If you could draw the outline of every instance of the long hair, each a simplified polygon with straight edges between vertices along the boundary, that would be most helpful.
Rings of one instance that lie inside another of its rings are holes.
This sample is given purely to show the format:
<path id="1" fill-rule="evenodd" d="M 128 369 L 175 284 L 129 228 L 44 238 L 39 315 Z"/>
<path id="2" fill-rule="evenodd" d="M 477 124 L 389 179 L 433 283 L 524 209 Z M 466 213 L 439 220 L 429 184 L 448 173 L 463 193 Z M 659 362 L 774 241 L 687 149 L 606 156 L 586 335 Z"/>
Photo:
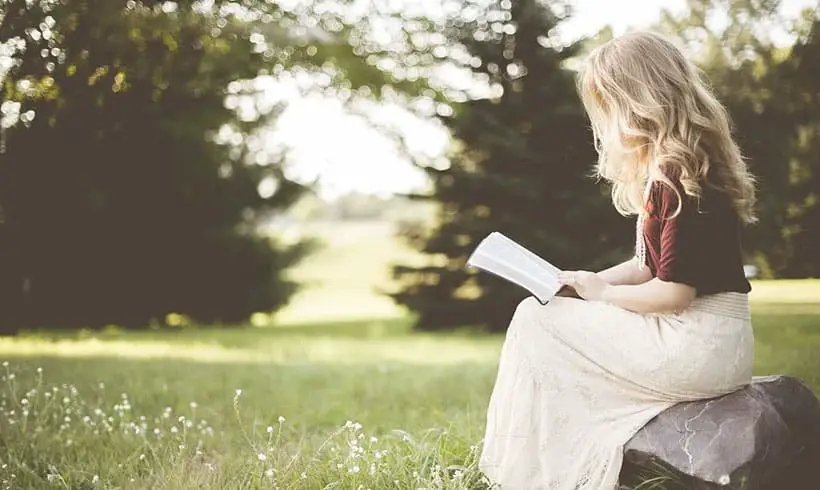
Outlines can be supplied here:
<path id="1" fill-rule="evenodd" d="M 748 170 L 739 148 L 732 136 L 728 113 L 712 92 L 699 71 L 674 44 L 659 34 L 648 32 L 631 32 L 597 47 L 588 57 L 578 76 L 578 92 L 589 116 L 599 157 L 596 167 L 597 175 L 612 183 L 612 202 L 621 215 L 643 213 L 645 184 L 649 178 L 660 180 L 674 189 L 678 197 L 678 213 L 684 201 L 679 189 L 689 196 L 700 200 L 705 184 L 726 194 L 743 223 L 755 223 L 755 180 Z M 678 182 L 672 182 L 668 176 L 673 174 Z"/>

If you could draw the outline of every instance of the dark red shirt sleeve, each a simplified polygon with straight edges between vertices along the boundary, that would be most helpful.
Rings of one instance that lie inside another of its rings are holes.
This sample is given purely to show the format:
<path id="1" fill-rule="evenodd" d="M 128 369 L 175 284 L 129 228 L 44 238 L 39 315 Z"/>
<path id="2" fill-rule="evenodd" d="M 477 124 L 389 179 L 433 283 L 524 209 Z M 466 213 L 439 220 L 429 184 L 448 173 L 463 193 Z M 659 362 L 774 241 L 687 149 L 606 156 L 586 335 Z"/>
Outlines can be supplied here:
<path id="1" fill-rule="evenodd" d="M 679 199 L 675 191 L 666 184 L 658 182 L 654 195 L 660 232 L 658 263 L 656 265 L 656 276 L 663 281 L 681 283 L 696 286 L 698 281 L 699 254 L 703 253 L 699 249 L 698 245 L 703 242 L 705 238 L 699 236 L 701 220 L 697 211 L 697 202 L 690 200 L 681 190 L 680 194 L 683 199 L 680 212 L 675 215 L 679 205 Z"/>
<path id="2" fill-rule="evenodd" d="M 751 288 L 743 272 L 743 260 L 740 239 L 741 223 L 728 198 L 721 193 L 703 186 L 703 198 L 699 200 L 685 195 L 677 180 L 668 175 L 678 187 L 680 195 L 683 200 L 679 214 L 675 216 L 679 201 L 678 194 L 668 185 L 659 181 L 653 183 L 647 205 L 648 216 L 644 228 L 644 237 L 647 248 L 647 263 L 654 276 L 663 281 L 686 284 L 696 288 L 699 295 L 728 291 L 747 293 Z"/>

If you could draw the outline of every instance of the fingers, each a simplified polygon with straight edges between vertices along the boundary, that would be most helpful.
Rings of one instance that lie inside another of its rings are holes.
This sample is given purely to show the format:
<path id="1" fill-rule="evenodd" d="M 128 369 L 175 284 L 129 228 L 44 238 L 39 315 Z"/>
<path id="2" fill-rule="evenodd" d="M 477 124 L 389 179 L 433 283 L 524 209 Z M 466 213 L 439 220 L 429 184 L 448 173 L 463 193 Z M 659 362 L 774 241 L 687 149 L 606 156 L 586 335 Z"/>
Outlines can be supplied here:
<path id="1" fill-rule="evenodd" d="M 579 270 L 581 271 L 560 271 L 557 276 L 559 283 L 572 286 L 587 281 L 594 273 L 587 271 Z"/>
<path id="2" fill-rule="evenodd" d="M 573 286 L 577 283 L 577 276 L 575 271 L 560 271 L 557 277 L 560 284 Z"/>

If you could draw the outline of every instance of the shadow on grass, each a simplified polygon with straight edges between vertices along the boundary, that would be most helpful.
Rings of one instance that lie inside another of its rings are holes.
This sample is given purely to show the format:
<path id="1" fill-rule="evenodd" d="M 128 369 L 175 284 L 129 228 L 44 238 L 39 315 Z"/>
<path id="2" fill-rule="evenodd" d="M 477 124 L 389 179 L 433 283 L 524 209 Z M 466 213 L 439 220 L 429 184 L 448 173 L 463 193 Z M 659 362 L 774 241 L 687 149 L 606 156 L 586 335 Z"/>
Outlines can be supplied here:
<path id="1" fill-rule="evenodd" d="M 259 340 L 269 338 L 296 336 L 316 337 L 327 336 L 345 338 L 369 338 L 400 337 L 410 333 L 410 320 L 404 318 L 382 319 L 363 319 L 329 322 L 281 325 L 266 327 L 258 327 L 246 325 L 196 326 L 151 328 L 140 330 L 129 330 L 113 327 L 102 330 L 80 330 L 76 331 L 42 330 L 25 331 L 17 335 L 17 339 L 34 339 L 48 341 L 81 340 L 89 339 L 110 340 L 152 340 L 176 342 L 208 341 L 215 342 L 226 347 L 241 347 Z"/>

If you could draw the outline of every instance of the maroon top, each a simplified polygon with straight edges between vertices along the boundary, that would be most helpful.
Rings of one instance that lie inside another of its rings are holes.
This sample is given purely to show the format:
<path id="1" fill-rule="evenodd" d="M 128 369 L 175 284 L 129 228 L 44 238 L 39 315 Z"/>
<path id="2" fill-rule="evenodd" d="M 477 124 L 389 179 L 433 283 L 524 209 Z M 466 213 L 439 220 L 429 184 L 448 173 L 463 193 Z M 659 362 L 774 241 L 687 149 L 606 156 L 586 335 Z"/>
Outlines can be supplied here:
<path id="1" fill-rule="evenodd" d="M 678 205 L 677 195 L 667 184 L 657 181 L 652 184 L 647 205 L 648 214 L 644 229 L 647 265 L 654 276 L 664 281 L 687 284 L 696 288 L 698 296 L 722 292 L 748 292 L 752 289 L 744 274 L 740 243 L 741 223 L 728 198 L 722 193 L 703 186 L 703 196 L 700 201 L 686 195 L 677 180 L 672 180 L 678 188 L 683 201 L 680 213 L 672 219 Z"/>

